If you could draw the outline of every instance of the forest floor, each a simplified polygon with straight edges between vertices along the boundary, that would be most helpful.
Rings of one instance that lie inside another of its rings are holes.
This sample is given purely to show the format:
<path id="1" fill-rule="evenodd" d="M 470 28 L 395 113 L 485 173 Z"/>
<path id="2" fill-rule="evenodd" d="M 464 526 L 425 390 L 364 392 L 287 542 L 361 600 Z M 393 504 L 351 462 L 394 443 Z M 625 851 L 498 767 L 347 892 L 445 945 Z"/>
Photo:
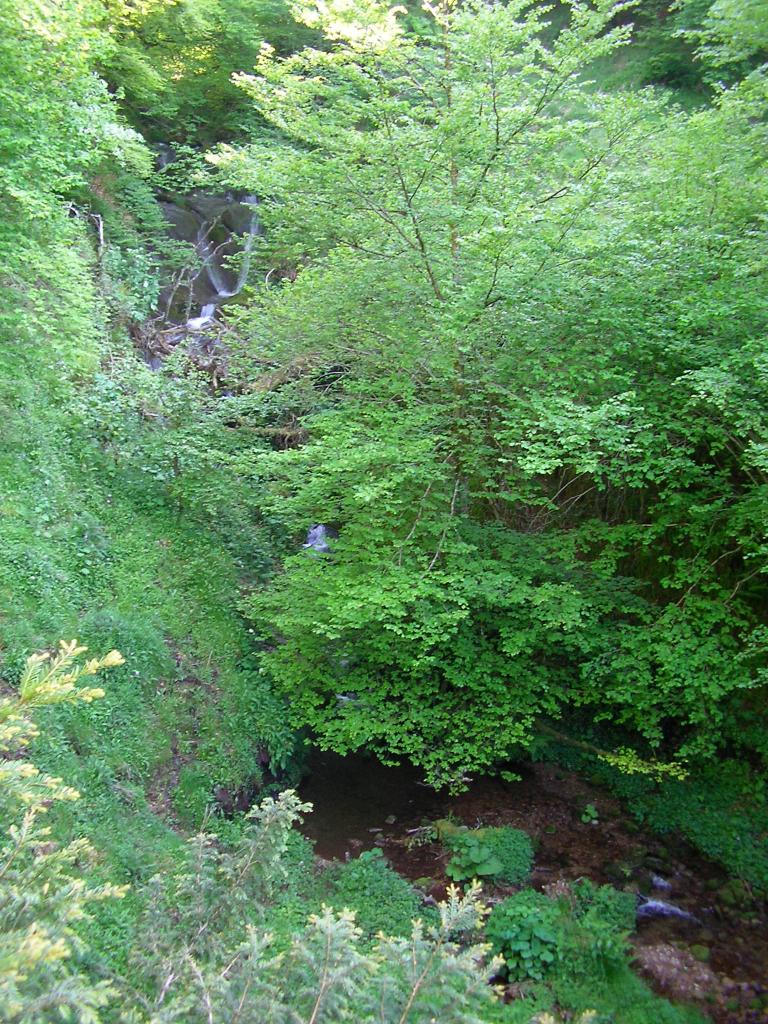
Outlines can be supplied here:
<path id="1" fill-rule="evenodd" d="M 409 768 L 386 768 L 371 759 L 317 753 L 310 762 L 311 773 L 299 791 L 316 808 L 303 827 L 321 857 L 346 859 L 369 847 L 380 846 L 395 869 L 436 900 L 445 896 L 447 855 L 440 843 L 414 841 L 423 825 L 448 816 L 471 827 L 509 825 L 527 831 L 537 848 L 531 886 L 557 892 L 557 884 L 583 877 L 670 903 L 691 915 L 695 921 L 672 916 L 641 918 L 632 939 L 636 968 L 657 992 L 673 1000 L 694 1003 L 717 1024 L 766 1024 L 768 1020 L 768 907 L 674 835 L 658 836 L 642 831 L 615 799 L 578 776 L 546 763 L 518 768 L 523 777 L 518 783 L 489 778 L 474 781 L 465 793 L 455 796 L 437 793 L 419 784 L 416 774 Z M 501 886 L 485 886 L 490 902 L 498 901 L 515 890 Z"/>

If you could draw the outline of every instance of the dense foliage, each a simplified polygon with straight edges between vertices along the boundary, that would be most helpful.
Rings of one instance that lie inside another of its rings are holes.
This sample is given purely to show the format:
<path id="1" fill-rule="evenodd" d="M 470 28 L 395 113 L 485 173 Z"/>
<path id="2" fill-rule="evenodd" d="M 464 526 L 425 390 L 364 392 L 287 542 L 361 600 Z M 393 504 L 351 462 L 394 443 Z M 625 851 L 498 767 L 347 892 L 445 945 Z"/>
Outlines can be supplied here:
<path id="1" fill-rule="evenodd" d="M 494 958 L 480 940 L 486 911 L 477 882 L 462 893 L 454 887 L 426 920 L 410 920 L 418 905 L 415 891 L 384 864 L 377 850 L 322 878 L 311 870 L 305 843 L 291 828 L 311 809 L 289 789 L 252 807 L 229 842 L 199 832 L 178 851 L 173 866 L 147 880 L 140 893 L 144 909 L 126 948 L 127 960 L 93 969 L 92 953 L 82 931 L 92 904 L 125 898 L 129 887 L 92 883 L 97 851 L 82 837 L 61 846 L 40 820 L 53 802 L 78 802 L 81 794 L 39 771 L 25 754 L 38 730 L 31 717 L 37 709 L 57 704 L 90 703 L 105 696 L 101 688 L 78 685 L 83 679 L 124 663 L 118 651 L 83 662 L 84 648 L 74 642 L 28 658 L 16 693 L 0 702 L 0 752 L 17 756 L 2 762 L 0 799 L 9 828 L 0 856 L 0 1007 L 8 1024 L 40 1024 L 44 1021 L 122 1021 L 136 1024 L 225 1020 L 244 1023 L 353 1020 L 366 1024 L 389 1024 L 446 1019 L 462 1024 L 543 1020 L 536 1012 L 554 1005 L 591 1015 L 579 986 L 590 981 L 589 1005 L 615 1012 L 617 1024 L 630 1023 L 607 979 L 606 968 L 616 966 L 636 990 L 645 1011 L 663 1014 L 672 1024 L 699 1019 L 657 998 L 627 972 L 624 938 L 633 916 L 633 897 L 581 882 L 558 901 L 528 889 L 495 907 L 488 925 L 488 939 L 502 955 Z M 486 982 L 503 969 L 521 981 L 549 983 L 507 1010 Z M 307 910 L 331 889 L 333 902 L 361 905 L 361 928 L 354 911 L 321 903 L 307 921 Z"/>
<path id="2" fill-rule="evenodd" d="M 474 876 L 520 885 L 531 872 L 529 837 L 515 829 L 468 829 L 445 837 L 451 874 L 468 886 L 432 908 L 375 853 L 321 871 L 295 826 L 307 809 L 291 789 L 300 775 L 302 740 L 414 762 L 429 783 L 456 788 L 525 754 L 588 766 L 657 831 L 677 830 L 756 891 L 768 891 L 765 684 L 768 469 L 768 395 L 766 270 L 768 22 L 760 0 L 576 0 L 555 4 L 459 0 L 391 9 L 376 0 L 0 0 L 0 808 L 0 1016 L 11 1022 L 406 1021 L 670 1021 L 695 1019 L 652 995 L 628 967 L 622 898 L 584 884 L 555 899 L 527 889 L 498 906 L 489 926 Z M 167 324 L 157 307 L 168 280 L 202 263 L 195 245 L 168 238 L 166 211 L 199 189 L 258 197 L 262 225 L 247 284 L 207 334 Z M 484 942 L 494 942 L 521 997 L 504 1006 L 486 982 L 500 969 Z M 329 527 L 329 550 L 301 548 L 308 527 Z M 45 646 L 72 634 L 108 656 L 86 662 L 78 645 Z M 176 161 L 158 171 L 156 148 L 172 142 Z M 106 692 L 81 683 L 109 667 Z"/>
<path id="3" fill-rule="evenodd" d="M 530 874 L 533 861 L 533 846 L 527 834 L 521 830 L 507 827 L 496 828 L 460 829 L 453 830 L 445 836 L 445 841 L 452 855 L 447 867 L 447 875 L 457 881 L 476 878 L 487 878 L 510 884 L 517 884 L 526 880 Z"/>
<path id="4" fill-rule="evenodd" d="M 294 557 L 247 606 L 261 630 L 275 639 L 265 666 L 291 699 L 294 716 L 339 750 L 366 746 L 416 761 L 437 782 L 455 781 L 530 744 L 538 721 L 578 706 L 631 732 L 646 748 L 693 760 L 742 740 L 764 682 L 765 459 L 764 248 L 758 226 L 765 211 L 765 176 L 754 173 L 765 149 L 765 79 L 755 74 L 703 110 L 686 117 L 650 92 L 599 92 L 584 82 L 591 65 L 623 42 L 627 30 L 609 29 L 614 7 L 575 8 L 568 26 L 544 49 L 536 7 L 469 5 L 436 9 L 429 39 L 399 31 L 392 19 L 363 42 L 342 25 L 332 51 L 309 50 L 283 60 L 268 53 L 242 85 L 286 141 L 221 152 L 217 159 L 230 180 L 270 197 L 264 213 L 272 249 L 302 266 L 295 283 L 265 292 L 241 320 L 251 359 L 282 363 L 310 387 L 278 385 L 287 416 L 301 412 L 308 440 L 284 453 L 248 456 L 241 468 L 271 485 L 273 511 L 295 524 L 332 523 L 340 529 L 330 558 Z"/>

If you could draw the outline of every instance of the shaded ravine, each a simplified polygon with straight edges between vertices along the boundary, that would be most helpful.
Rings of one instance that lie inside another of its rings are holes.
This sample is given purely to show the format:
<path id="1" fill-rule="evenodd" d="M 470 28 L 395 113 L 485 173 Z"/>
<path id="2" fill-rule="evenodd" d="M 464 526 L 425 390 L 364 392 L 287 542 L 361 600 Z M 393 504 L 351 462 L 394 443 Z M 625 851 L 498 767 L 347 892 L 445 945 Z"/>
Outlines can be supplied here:
<path id="1" fill-rule="evenodd" d="M 436 819 L 452 816 L 467 825 L 510 825 L 528 831 L 537 847 L 531 885 L 539 889 L 584 877 L 636 893 L 638 901 L 637 930 L 633 940 L 638 968 L 661 995 L 696 1002 L 718 1024 L 765 1024 L 768 1020 L 768 919 L 765 905 L 747 899 L 733 903 L 726 874 L 679 839 L 642 832 L 615 799 L 573 774 L 547 764 L 516 766 L 523 780 L 511 784 L 494 777 L 475 780 L 466 792 L 453 797 L 422 785 L 418 771 L 409 766 L 387 768 L 371 757 L 357 754 L 345 757 L 315 750 L 311 753 L 299 794 L 315 808 L 302 827 L 320 857 L 345 859 L 379 846 L 395 868 L 434 898 L 443 898 L 446 884 L 446 853 L 438 843 L 413 844 L 417 829 Z M 597 821 L 583 821 L 586 804 L 596 807 Z M 503 898 L 511 889 L 489 887 L 490 898 Z"/>

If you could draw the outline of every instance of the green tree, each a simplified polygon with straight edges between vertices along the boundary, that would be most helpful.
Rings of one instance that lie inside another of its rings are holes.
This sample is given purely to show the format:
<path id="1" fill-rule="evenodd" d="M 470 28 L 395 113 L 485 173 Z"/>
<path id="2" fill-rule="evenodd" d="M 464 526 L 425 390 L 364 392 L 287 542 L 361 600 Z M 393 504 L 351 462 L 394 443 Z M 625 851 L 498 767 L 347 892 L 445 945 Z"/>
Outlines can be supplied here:
<path id="1" fill-rule="evenodd" d="M 215 160 L 232 182 L 262 194 L 275 267 L 298 266 L 241 318 L 256 388 L 271 391 L 287 422 L 301 416 L 307 442 L 282 453 L 241 460 L 242 471 L 272 483 L 272 511 L 299 530 L 321 521 L 341 528 L 330 557 L 295 556 L 247 605 L 269 643 L 264 665 L 291 698 L 295 718 L 340 752 L 363 746 L 420 763 L 434 782 L 456 782 L 529 744 L 538 719 L 582 707 L 629 730 L 649 749 L 664 747 L 682 757 L 701 755 L 738 732 L 745 691 L 763 681 L 756 655 L 762 644 L 754 590 L 766 563 L 761 513 L 767 492 L 760 458 L 766 427 L 759 340 L 765 324 L 763 243 L 756 232 L 766 188 L 749 170 L 762 145 L 761 92 L 726 94 L 715 108 L 689 117 L 665 111 L 652 93 L 604 95 L 583 82 L 588 65 L 624 42 L 629 29 L 608 29 L 620 7 L 574 3 L 569 25 L 545 46 L 541 10 L 513 3 L 430 7 L 431 24 L 415 35 L 401 31 L 392 13 L 373 7 L 356 24 L 335 5 L 317 5 L 308 20 L 324 24 L 334 46 L 281 59 L 267 53 L 242 86 L 286 142 L 222 150 Z M 714 407 L 733 386 L 746 419 L 738 425 Z M 720 394 L 713 402 L 700 391 L 704 379 Z"/>
<path id="2" fill-rule="evenodd" d="M 282 953 L 275 947 L 274 934 L 255 924 L 248 925 L 237 939 L 237 929 L 218 930 L 212 916 L 204 917 L 205 928 L 180 926 L 186 912 L 194 912 L 210 896 L 219 926 L 227 921 L 229 896 L 237 898 L 242 873 L 228 874 L 233 861 L 226 851 L 211 859 L 210 852 L 195 860 L 194 888 L 186 889 L 141 935 L 137 952 L 156 981 L 154 994 L 130 1019 L 165 1024 L 226 1019 L 238 1024 L 281 1024 L 299 1020 L 318 1024 L 353 1019 L 361 1024 L 411 1024 L 438 1019 L 447 1014 L 458 1024 L 475 1024 L 494 1019 L 498 1006 L 494 991 L 486 984 L 501 962 L 487 957 L 488 947 L 471 942 L 485 915 L 477 885 L 460 894 L 454 887 L 439 908 L 439 923 L 426 929 L 418 920 L 408 938 L 392 938 L 380 933 L 372 950 L 364 948 L 353 910 L 335 911 L 325 906 L 294 934 Z M 263 805 L 261 836 L 284 834 L 299 804 L 293 793 Z M 257 870 L 262 878 L 277 883 L 276 862 L 268 860 Z M 265 911 L 264 905 L 251 904 L 251 914 Z M 158 897 L 164 882 L 158 878 Z M 249 873 L 255 865 L 249 858 Z M 205 846 L 196 844 L 198 854 Z"/>
<path id="3" fill-rule="evenodd" d="M 219 140 L 240 136 L 247 127 L 254 128 L 253 110 L 233 85 L 230 77 L 236 72 L 249 72 L 256 62 L 262 45 L 268 43 L 285 54 L 312 40 L 317 35 L 291 18 L 286 0 L 143 0 L 139 3 L 127 3 L 122 0 L 91 0 L 89 8 L 93 25 L 98 34 L 97 59 L 100 72 L 120 95 L 125 112 L 154 141 L 209 144 Z"/>
<path id="4" fill-rule="evenodd" d="M 707 63 L 719 70 L 729 66 L 738 65 L 744 71 L 768 61 L 768 13 L 761 0 L 715 0 L 709 3 L 701 0 L 678 0 L 674 7 L 682 13 L 683 28 L 681 33 L 699 44 L 699 56 Z"/>

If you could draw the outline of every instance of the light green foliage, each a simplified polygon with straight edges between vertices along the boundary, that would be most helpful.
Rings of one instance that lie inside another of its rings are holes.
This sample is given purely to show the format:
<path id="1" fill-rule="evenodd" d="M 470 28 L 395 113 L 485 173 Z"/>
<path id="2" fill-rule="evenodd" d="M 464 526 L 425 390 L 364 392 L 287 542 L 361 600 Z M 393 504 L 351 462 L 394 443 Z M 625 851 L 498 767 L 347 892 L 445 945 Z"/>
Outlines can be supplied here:
<path id="1" fill-rule="evenodd" d="M 510 884 L 519 884 L 529 876 L 533 861 L 533 848 L 530 838 L 524 831 L 508 827 L 488 828 L 455 831 L 447 837 L 446 843 L 452 854 L 446 870 L 449 877 L 457 881 L 479 877 Z"/>
<path id="2" fill-rule="evenodd" d="M 623 799 L 629 809 L 643 825 L 661 834 L 678 832 L 710 859 L 721 863 L 730 874 L 744 880 L 758 893 L 768 891 L 768 803 L 764 775 L 746 763 L 727 758 L 698 769 L 695 775 L 682 780 L 673 778 L 654 780 L 640 773 L 628 774 L 608 764 L 601 757 L 597 762 L 574 749 L 555 746 L 547 746 L 546 756 L 579 771 L 591 774 Z M 755 734 L 751 739 L 759 750 L 761 741 Z"/>
<path id="3" fill-rule="evenodd" d="M 232 849 L 217 850 L 202 835 L 191 843 L 188 874 L 154 880 L 155 892 L 137 950 L 145 983 L 149 975 L 155 983 L 152 993 L 134 1019 L 159 1023 L 208 1021 L 211 1014 L 259 1024 L 297 1019 L 333 1022 L 349 1016 L 367 1024 L 399 1024 L 434 1019 L 449 1010 L 457 1024 L 477 1024 L 493 1013 L 493 994 L 486 982 L 497 966 L 494 961 L 483 966 L 484 946 L 459 946 L 454 939 L 475 932 L 483 919 L 477 887 L 460 896 L 454 889 L 439 910 L 439 921 L 427 929 L 415 921 L 404 938 L 379 935 L 372 947 L 356 924 L 354 912 L 325 907 L 310 917 L 309 926 L 296 931 L 282 955 L 275 948 L 272 935 L 254 922 L 263 921 L 270 902 L 279 899 L 280 887 L 290 881 L 280 871 L 280 849 L 284 850 L 290 823 L 303 808 L 292 793 L 283 793 L 278 801 L 263 803 L 246 838 Z M 234 909 L 226 904 L 234 896 Z M 369 874 L 370 860 L 363 867 Z"/>
<path id="4" fill-rule="evenodd" d="M 582 812 L 580 818 L 583 823 L 588 824 L 597 823 L 599 820 L 599 814 L 594 804 L 590 803 L 587 803 Z"/>
<path id="5" fill-rule="evenodd" d="M 474 878 L 497 875 L 502 868 L 502 862 L 494 853 L 490 845 L 479 836 L 471 832 L 459 833 L 451 839 L 450 844 L 452 855 L 446 869 L 447 875 L 457 881 Z"/>
<path id="6" fill-rule="evenodd" d="M 17 693 L 0 699 L 0 805 L 5 833 L 0 851 L 0 1017 L 9 1024 L 36 1024 L 55 1019 L 94 1024 L 101 1020 L 100 1012 L 115 990 L 106 981 L 95 982 L 83 974 L 74 955 L 82 948 L 77 935 L 78 924 L 89 917 L 89 905 L 124 895 L 124 889 L 113 884 L 94 884 L 91 868 L 96 852 L 87 840 L 79 837 L 60 843 L 53 840 L 51 829 L 43 824 L 45 812 L 55 802 L 79 800 L 79 793 L 56 778 L 41 772 L 26 756 L 28 746 L 38 731 L 30 716 L 37 709 L 53 705 L 87 703 L 103 696 L 103 689 L 78 684 L 107 668 L 119 666 L 123 659 L 117 651 L 83 662 L 84 646 L 62 643 L 56 654 L 44 653 L 30 656 L 21 676 Z"/>
<path id="7" fill-rule="evenodd" d="M 635 926 L 636 897 L 632 894 L 619 891 L 610 886 L 597 886 L 585 878 L 573 884 L 570 897 L 560 920 L 558 949 L 559 973 L 581 981 L 590 977 L 604 981 L 617 971 L 626 971 L 628 953 L 626 939 Z"/>
<path id="8" fill-rule="evenodd" d="M 603 980 L 598 987 L 592 979 L 587 981 L 571 976 L 554 980 L 552 987 L 558 1006 L 567 1008 L 566 1012 L 583 1014 L 588 1020 L 590 1012 L 595 1015 L 594 1024 L 646 1024 L 651 1021 L 661 1024 L 705 1024 L 708 1019 L 700 1011 L 689 1006 L 673 1004 L 652 992 L 648 985 L 628 968 L 624 967 Z"/>
<path id="9" fill-rule="evenodd" d="M 766 836 L 768 813 L 764 779 L 750 770 L 748 765 L 730 761 L 706 769 L 688 785 L 671 782 L 658 788 L 642 787 L 630 794 L 630 806 L 639 819 L 660 833 L 679 831 L 708 857 L 721 862 L 731 874 L 748 882 L 758 892 L 768 892 L 768 840 Z"/>
<path id="10" fill-rule="evenodd" d="M 99 27 L 98 66 L 105 79 L 121 91 L 125 109 L 154 141 L 194 141 L 205 145 L 240 133 L 247 127 L 254 128 L 254 115 L 230 81 L 233 73 L 251 71 L 264 43 L 271 45 L 284 54 L 314 39 L 316 35 L 294 21 L 284 0 L 143 0 L 139 3 L 126 3 L 122 0 L 93 0 L 91 6 L 93 21 Z"/>
<path id="11" fill-rule="evenodd" d="M 177 386 L 164 389 L 137 356 L 126 330 L 129 319 L 143 319 L 156 300 L 159 214 L 150 186 L 152 154 L 118 109 L 118 100 L 93 73 L 105 44 L 102 3 L 0 4 L 0 53 L 3 167 L 0 173 L 0 416 L 3 438 L 0 447 L 0 600 L 2 677 L 12 682 L 23 669 L 26 651 L 43 646 L 51 636 L 78 635 L 93 649 L 120 648 L 131 663 L 115 669 L 105 698 L 43 714 L 34 757 L 44 772 L 67 777 L 88 801 L 58 802 L 48 814 L 54 842 L 86 833 L 102 853 L 92 868 L 94 882 L 144 880 L 175 859 L 182 841 L 159 815 L 199 825 L 220 786 L 233 793 L 248 783 L 255 792 L 265 779 L 264 761 L 280 773 L 290 767 L 294 741 L 282 705 L 250 659 L 249 635 L 235 607 L 239 581 L 268 562 L 269 530 L 254 526 L 252 493 L 222 482 L 237 430 L 224 425 L 224 408 L 215 410 L 204 379 L 183 357 L 176 360 Z M 142 908 L 135 889 L 118 905 L 103 903 L 78 929 L 113 969 L 126 969 L 126 937 Z M 181 775 L 194 781 L 176 793 Z"/>
<path id="12" fill-rule="evenodd" d="M 511 980 L 521 981 L 529 979 L 542 980 L 556 961 L 558 936 L 556 929 L 560 913 L 556 904 L 543 895 L 530 890 L 526 890 L 505 900 L 493 909 L 487 925 L 487 935 L 496 952 L 503 956 Z"/>
<path id="13" fill-rule="evenodd" d="M 532 890 L 524 890 L 495 907 L 488 922 L 487 934 L 496 951 L 504 957 L 511 979 L 519 981 L 530 979 L 540 981 L 554 976 L 563 977 L 605 979 L 615 967 L 625 967 L 627 960 L 626 937 L 634 926 L 635 899 L 631 894 L 621 893 L 608 886 L 598 887 L 585 880 L 575 884 L 570 896 L 551 899 Z"/>
<path id="14" fill-rule="evenodd" d="M 768 57 L 768 14 L 763 3 L 758 0 L 714 0 L 705 4 L 699 0 L 679 0 L 675 6 L 683 12 L 684 24 L 689 21 L 689 26 L 683 33 L 699 44 L 699 54 L 705 62 L 720 70 L 727 66 L 740 65 L 745 71 L 752 64 L 764 62 Z"/>
<path id="15" fill-rule="evenodd" d="M 356 1020 L 384 1024 L 426 1020 L 449 1009 L 457 1024 L 479 1024 L 494 998 L 486 983 L 496 964 L 483 965 L 484 946 L 456 944 L 455 937 L 476 932 L 484 917 L 477 887 L 462 896 L 454 889 L 439 910 L 439 919 L 428 930 L 416 921 L 403 938 L 379 935 L 374 948 L 364 953 L 352 912 L 324 909 L 292 935 L 284 957 L 276 950 L 265 924 L 286 891 L 295 890 L 292 826 L 309 808 L 290 790 L 251 809 L 235 842 L 224 846 L 203 833 L 193 838 L 174 868 L 150 879 L 144 899 L 146 910 L 131 943 L 131 980 L 112 972 L 113 982 L 89 980 L 77 959 L 88 950 L 78 933 L 91 903 L 125 895 L 125 887 L 91 884 L 88 876 L 95 851 L 84 838 L 59 846 L 39 820 L 51 802 L 79 800 L 79 794 L 18 757 L 2 761 L 0 800 L 12 823 L 0 855 L 0 1010 L 8 1024 L 40 1024 L 44 1021 L 68 1020 L 91 1024 L 113 1019 L 110 1008 L 119 1005 L 120 1019 L 133 1022 L 210 1021 L 212 1013 L 252 1024 L 297 1019 L 335 1022 L 353 1012 Z M 37 731 L 28 716 L 30 711 L 55 704 L 87 702 L 104 695 L 101 689 L 78 685 L 83 679 L 124 662 L 115 650 L 101 659 L 79 660 L 85 649 L 72 642 L 53 655 L 43 654 L 29 658 L 16 695 L 0 703 L 0 753 L 19 754 Z M 371 858 L 361 865 L 370 874 Z"/>
<path id="16" fill-rule="evenodd" d="M 657 999 L 628 971 L 623 944 L 629 910 L 603 891 L 577 887 L 553 919 L 553 947 L 537 895 L 522 900 L 514 968 L 540 972 L 546 981 L 510 1008 L 492 998 L 478 890 L 451 894 L 437 921 L 405 926 L 416 907 L 409 886 L 370 856 L 319 879 L 292 824 L 303 809 L 292 792 L 262 802 L 244 819 L 223 819 L 211 808 L 291 770 L 295 743 L 287 712 L 338 751 L 361 747 L 418 763 L 433 783 L 454 785 L 535 743 L 537 730 L 575 710 L 611 726 L 620 751 L 602 753 L 639 813 L 660 829 L 678 828 L 755 885 L 765 887 L 764 791 L 758 770 L 700 765 L 723 750 L 758 767 L 766 758 L 764 698 L 768 371 L 765 362 L 765 28 L 760 4 L 692 0 L 651 39 L 657 6 L 643 3 L 647 80 L 699 91 L 711 80 L 713 104 L 684 116 L 658 94 L 595 87 L 629 80 L 630 5 L 574 2 L 551 13 L 516 0 L 393 12 L 376 2 L 297 4 L 294 22 L 282 0 L 0 0 L 0 549 L 2 811 L 13 826 L 0 852 L 0 1015 L 12 1022 L 329 1021 L 526 1021 L 548 1011 L 634 1024 L 694 1019 Z M 226 140 L 209 161 L 220 184 L 260 195 L 267 234 L 258 253 L 267 280 L 230 313 L 230 396 L 178 351 L 154 374 L 137 357 L 128 333 L 155 308 L 161 261 L 174 261 L 152 190 L 208 187 L 197 146 Z M 76 648 L 25 662 L 50 636 L 78 634 L 91 648 L 124 651 L 104 697 L 77 682 L 106 664 L 75 667 Z M 522 877 L 529 849 L 519 836 L 506 852 L 487 837 L 466 854 L 477 870 L 511 862 L 506 879 Z M 316 521 L 339 528 L 330 556 L 290 555 Z M 151 150 L 138 132 L 179 144 L 183 160 L 154 176 Z M 187 843 L 175 828 L 206 822 L 207 833 Z M 18 745 L 33 741 L 34 769 Z M 360 925 L 342 906 L 359 903 Z M 687 57 L 699 47 L 701 75 Z"/>
<path id="17" fill-rule="evenodd" d="M 602 93 L 583 85 L 591 61 L 613 54 L 627 33 L 604 30 L 616 10 L 575 7 L 569 26 L 545 46 L 540 11 L 510 4 L 438 9 L 416 39 L 385 21 L 390 40 L 337 42 L 281 60 L 267 53 L 242 86 L 285 141 L 223 150 L 214 159 L 229 182 L 261 193 L 274 267 L 300 266 L 296 281 L 265 289 L 241 320 L 255 387 L 272 392 L 272 411 L 309 433 L 299 448 L 242 458 L 239 470 L 272 487 L 267 507 L 300 536 L 312 522 L 334 523 L 341 533 L 327 559 L 300 553 L 247 605 L 258 631 L 270 644 L 266 669 L 291 699 L 292 714 L 340 752 L 361 747 L 415 760 L 434 783 L 454 785 L 530 743 L 538 721 L 577 705 L 636 736 L 647 757 L 694 762 L 741 738 L 744 694 L 764 684 L 759 596 L 765 569 L 765 377 L 762 352 L 767 315 L 761 223 L 766 178 L 751 171 L 765 144 L 764 98 L 757 83 L 722 95 L 715 106 L 685 117 L 648 93 Z"/>
<path id="18" fill-rule="evenodd" d="M 167 972 L 171 971 L 178 980 L 178 990 L 187 998 L 189 988 L 195 989 L 195 965 L 223 959 L 246 937 L 246 926 L 264 924 L 265 910 L 288 880 L 283 858 L 288 848 L 291 826 L 311 807 L 302 803 L 293 791 L 284 791 L 276 800 L 268 798 L 249 812 L 240 834 L 233 844 L 221 848 L 213 836 L 200 833 L 188 841 L 186 854 L 174 873 L 154 876 L 148 883 L 149 900 L 140 928 L 141 938 L 133 952 L 142 975 L 154 977 L 160 991 Z"/>
<path id="19" fill-rule="evenodd" d="M 578 920 L 585 920 L 589 918 L 599 919 L 616 932 L 623 934 L 631 932 L 635 923 L 636 901 L 634 894 L 622 892 L 608 885 L 598 886 L 586 879 L 579 879 L 571 885 L 574 914 Z"/>

